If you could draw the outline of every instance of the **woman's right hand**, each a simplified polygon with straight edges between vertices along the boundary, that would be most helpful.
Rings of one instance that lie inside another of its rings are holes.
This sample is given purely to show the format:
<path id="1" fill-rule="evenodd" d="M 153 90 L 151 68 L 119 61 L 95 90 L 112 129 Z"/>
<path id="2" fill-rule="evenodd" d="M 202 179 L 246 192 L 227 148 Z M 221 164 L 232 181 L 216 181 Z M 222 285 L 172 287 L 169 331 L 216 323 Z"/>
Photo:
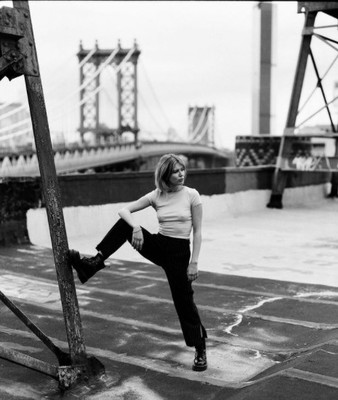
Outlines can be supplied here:
<path id="1" fill-rule="evenodd" d="M 134 248 L 139 251 L 142 249 L 144 241 L 143 232 L 141 227 L 140 226 L 133 228 L 132 241 L 131 243 Z"/>

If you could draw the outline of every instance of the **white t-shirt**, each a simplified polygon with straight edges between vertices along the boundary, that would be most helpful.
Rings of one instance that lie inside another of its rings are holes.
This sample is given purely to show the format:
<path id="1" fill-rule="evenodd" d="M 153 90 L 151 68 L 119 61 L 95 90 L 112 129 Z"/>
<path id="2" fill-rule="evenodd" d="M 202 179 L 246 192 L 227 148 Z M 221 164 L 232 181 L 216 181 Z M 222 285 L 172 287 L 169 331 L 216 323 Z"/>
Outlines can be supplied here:
<path id="1" fill-rule="evenodd" d="M 150 204 L 156 211 L 159 224 L 159 233 L 163 235 L 176 238 L 189 239 L 192 228 L 192 207 L 202 204 L 200 196 L 197 190 L 189 187 L 183 186 L 182 189 L 176 192 L 162 192 L 158 189 L 156 189 L 144 196 L 149 200 Z"/>

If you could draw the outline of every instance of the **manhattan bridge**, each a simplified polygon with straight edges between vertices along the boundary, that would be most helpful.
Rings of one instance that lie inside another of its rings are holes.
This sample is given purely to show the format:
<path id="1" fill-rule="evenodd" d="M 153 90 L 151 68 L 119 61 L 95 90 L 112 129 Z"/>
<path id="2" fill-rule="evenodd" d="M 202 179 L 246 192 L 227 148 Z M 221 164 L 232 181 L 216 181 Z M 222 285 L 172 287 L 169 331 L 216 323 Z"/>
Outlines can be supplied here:
<path id="1" fill-rule="evenodd" d="M 121 171 L 126 170 L 143 170 L 153 168 L 161 155 L 169 152 L 183 154 L 189 159 L 189 167 L 196 168 L 226 166 L 230 156 L 214 146 L 214 107 L 204 106 L 189 107 L 187 111 L 188 138 L 183 139 L 174 129 L 170 128 L 166 131 L 161 127 L 138 87 L 140 76 L 138 69 L 141 52 L 136 42 L 131 48 L 123 48 L 119 40 L 114 49 L 100 49 L 97 41 L 92 49 L 85 49 L 81 42 L 77 56 L 78 62 L 79 86 L 71 92 L 66 91 L 60 103 L 52 106 L 53 117 L 49 119 L 57 173 Z M 21 103 L 0 103 L 0 176 L 39 176 L 38 161 L 34 146 L 29 106 Z M 158 128 L 155 133 L 139 126 L 139 102 L 143 102 L 143 110 L 146 110 Z M 80 116 L 76 139 L 71 141 L 65 137 L 68 133 L 64 127 L 71 114 Z M 166 117 L 145 70 L 144 76 L 162 113 Z M 107 109 L 114 119 L 110 127 L 101 117 Z M 54 87 L 61 84 L 56 81 Z M 60 119 L 63 124 L 60 128 Z"/>

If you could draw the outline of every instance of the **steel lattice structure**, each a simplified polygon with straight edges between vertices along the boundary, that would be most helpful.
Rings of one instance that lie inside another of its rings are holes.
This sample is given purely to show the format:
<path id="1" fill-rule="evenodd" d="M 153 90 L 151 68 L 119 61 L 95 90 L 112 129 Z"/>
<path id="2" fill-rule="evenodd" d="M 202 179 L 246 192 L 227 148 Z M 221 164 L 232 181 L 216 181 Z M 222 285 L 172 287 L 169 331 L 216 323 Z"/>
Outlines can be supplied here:
<path id="1" fill-rule="evenodd" d="M 333 121 L 330 105 L 336 100 L 335 98 L 329 102 L 323 85 L 323 80 L 338 58 L 338 54 L 336 57 L 326 69 L 325 73 L 320 73 L 312 42 L 314 38 L 318 39 L 323 43 L 330 46 L 336 52 L 338 52 L 337 46 L 338 42 L 337 38 L 338 2 L 298 2 L 298 13 L 304 13 L 305 19 L 298 59 L 285 130 L 281 139 L 272 185 L 272 192 L 270 200 L 267 206 L 271 208 L 283 208 L 282 201 L 284 189 L 286 185 L 286 166 L 293 151 L 294 142 L 297 137 L 297 129 L 323 109 L 326 111 L 330 128 L 325 134 L 311 133 L 307 135 L 298 134 L 309 141 L 313 138 L 326 138 L 335 140 L 335 155 L 333 168 L 330 161 L 327 162 L 327 169 L 333 171 L 331 183 L 332 185 L 330 197 L 337 197 L 338 187 L 338 168 L 337 164 L 338 154 L 338 138 L 337 127 Z M 301 97 L 304 91 L 303 86 L 307 69 L 308 59 L 312 62 L 316 84 L 315 89 L 320 91 L 323 106 L 318 110 L 302 122 L 298 124 L 299 115 L 301 110 L 300 103 Z M 319 13 L 327 14 L 328 16 L 332 17 L 332 21 L 329 25 L 323 26 L 316 24 L 317 17 Z M 330 36 L 324 36 L 317 31 L 324 28 L 329 28 L 330 32 Z"/>

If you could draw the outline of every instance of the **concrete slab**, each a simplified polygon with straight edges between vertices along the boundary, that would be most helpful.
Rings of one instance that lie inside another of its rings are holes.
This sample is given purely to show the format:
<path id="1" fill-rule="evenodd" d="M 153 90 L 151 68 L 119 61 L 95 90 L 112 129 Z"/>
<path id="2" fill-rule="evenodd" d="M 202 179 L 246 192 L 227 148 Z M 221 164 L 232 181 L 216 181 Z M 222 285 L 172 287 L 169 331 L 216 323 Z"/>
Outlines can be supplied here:
<path id="1" fill-rule="evenodd" d="M 110 266 L 98 274 L 86 285 L 76 284 L 88 353 L 94 355 L 104 363 L 107 373 L 105 377 L 92 384 L 72 389 L 61 398 L 114 399 L 260 399 L 283 398 L 312 399 L 332 399 L 338 397 L 338 375 L 327 365 L 334 365 L 337 353 L 338 327 L 337 315 L 338 299 L 336 228 L 338 201 L 326 200 L 301 208 L 295 207 L 282 210 L 263 210 L 253 214 L 228 215 L 222 219 L 207 219 L 204 223 L 204 241 L 200 264 L 201 276 L 194 285 L 196 300 L 208 330 L 208 347 L 209 369 L 201 374 L 191 371 L 193 351 L 185 347 L 163 272 L 140 257 L 132 248 L 127 246 L 108 260 Z M 0 289 L 14 301 L 63 349 L 68 350 L 51 248 L 31 245 L 0 249 Z M 21 399 L 60 398 L 55 380 L 0 359 L 0 399 Z M 50 362 L 56 361 L 3 306 L 1 310 L 3 317 L 0 324 L 0 342 L 5 346 L 22 351 Z M 77 248 L 83 253 L 90 254 L 95 238 L 72 238 L 69 246 Z"/>

